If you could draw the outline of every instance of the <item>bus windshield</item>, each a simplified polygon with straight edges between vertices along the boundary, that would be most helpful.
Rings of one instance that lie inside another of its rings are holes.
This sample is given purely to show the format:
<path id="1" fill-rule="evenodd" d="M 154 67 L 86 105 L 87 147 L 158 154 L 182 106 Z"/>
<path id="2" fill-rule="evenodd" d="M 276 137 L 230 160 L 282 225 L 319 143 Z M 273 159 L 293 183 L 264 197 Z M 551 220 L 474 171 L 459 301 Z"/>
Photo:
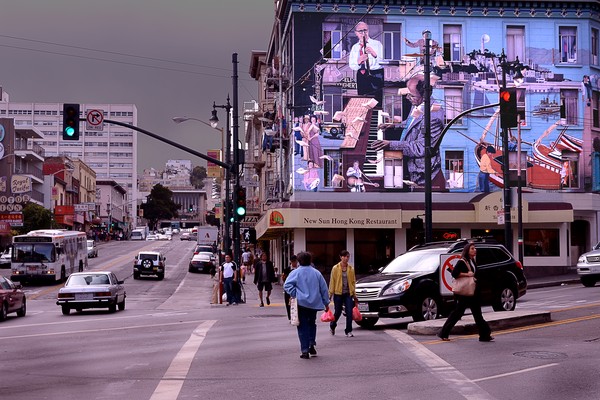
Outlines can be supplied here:
<path id="1" fill-rule="evenodd" d="M 13 262 L 55 262 L 56 260 L 54 244 L 50 243 L 15 243 L 14 245 Z"/>

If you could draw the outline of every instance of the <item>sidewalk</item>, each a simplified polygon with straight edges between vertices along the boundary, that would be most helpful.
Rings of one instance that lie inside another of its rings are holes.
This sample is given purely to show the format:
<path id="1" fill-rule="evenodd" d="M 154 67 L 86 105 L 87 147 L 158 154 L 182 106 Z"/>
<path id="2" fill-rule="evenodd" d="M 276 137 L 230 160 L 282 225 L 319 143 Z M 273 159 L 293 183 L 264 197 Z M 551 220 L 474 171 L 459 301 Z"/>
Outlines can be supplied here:
<path id="1" fill-rule="evenodd" d="M 575 270 L 574 270 L 566 274 L 562 274 L 558 275 L 548 276 L 533 278 L 527 280 L 528 285 L 527 286 L 528 289 L 534 289 L 546 287 L 556 286 L 560 286 L 564 284 L 569 284 L 580 283 L 580 279 Z"/>

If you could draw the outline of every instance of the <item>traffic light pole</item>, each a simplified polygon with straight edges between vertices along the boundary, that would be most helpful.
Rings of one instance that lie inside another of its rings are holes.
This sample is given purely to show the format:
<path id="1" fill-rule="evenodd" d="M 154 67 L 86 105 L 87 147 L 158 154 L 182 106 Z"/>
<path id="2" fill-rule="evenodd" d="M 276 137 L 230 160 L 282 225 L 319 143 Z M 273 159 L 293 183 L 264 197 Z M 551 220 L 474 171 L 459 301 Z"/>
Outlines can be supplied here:
<path id="1" fill-rule="evenodd" d="M 234 159 L 232 163 L 232 171 L 235 181 L 235 187 L 239 186 L 239 153 L 240 155 L 238 142 L 239 136 L 239 127 L 238 122 L 239 116 L 238 112 L 239 108 L 238 91 L 238 68 L 237 53 L 232 53 L 233 74 L 232 78 L 233 94 L 233 135 L 232 139 L 233 143 L 233 155 Z M 240 225 L 236 214 L 234 212 L 233 235 L 233 248 L 234 260 L 238 266 L 242 264 L 240 262 L 241 256 L 240 247 L 241 243 L 240 236 Z"/>
<path id="2" fill-rule="evenodd" d="M 503 177 L 503 193 L 504 215 L 504 227 L 505 245 L 511 254 L 513 254 L 513 242 L 511 216 L 511 207 L 509 177 L 509 158 L 508 135 L 508 127 L 502 127 L 502 157 L 503 163 L 502 167 Z M 506 72 L 507 66 L 506 57 L 503 50 L 501 57 L 502 79 L 502 88 L 505 89 L 507 85 L 506 80 Z"/>

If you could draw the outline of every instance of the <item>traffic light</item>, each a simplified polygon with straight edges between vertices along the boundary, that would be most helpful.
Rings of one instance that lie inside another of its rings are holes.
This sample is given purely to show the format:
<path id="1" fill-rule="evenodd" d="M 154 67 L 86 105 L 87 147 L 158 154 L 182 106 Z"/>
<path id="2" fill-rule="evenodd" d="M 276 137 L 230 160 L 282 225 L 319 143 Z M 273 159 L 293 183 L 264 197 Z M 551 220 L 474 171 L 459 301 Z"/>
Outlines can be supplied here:
<path id="1" fill-rule="evenodd" d="M 192 213 L 194 209 L 192 205 L 191 204 L 188 208 L 188 210 L 191 214 Z"/>
<path id="2" fill-rule="evenodd" d="M 246 188 L 238 186 L 236 189 L 235 198 L 235 207 L 234 214 L 238 221 L 243 220 L 246 214 Z"/>
<path id="3" fill-rule="evenodd" d="M 62 132 L 63 140 L 79 140 L 79 126 L 80 104 L 63 104 L 63 125 Z"/>
<path id="4" fill-rule="evenodd" d="M 421 218 L 417 217 L 415 218 L 411 218 L 411 230 L 416 231 L 422 231 L 424 230 L 424 226 L 423 221 Z"/>
<path id="5" fill-rule="evenodd" d="M 500 100 L 499 98 L 500 106 L 500 119 L 501 129 L 510 128 L 518 126 L 517 111 L 517 88 L 501 88 L 500 91 Z"/>

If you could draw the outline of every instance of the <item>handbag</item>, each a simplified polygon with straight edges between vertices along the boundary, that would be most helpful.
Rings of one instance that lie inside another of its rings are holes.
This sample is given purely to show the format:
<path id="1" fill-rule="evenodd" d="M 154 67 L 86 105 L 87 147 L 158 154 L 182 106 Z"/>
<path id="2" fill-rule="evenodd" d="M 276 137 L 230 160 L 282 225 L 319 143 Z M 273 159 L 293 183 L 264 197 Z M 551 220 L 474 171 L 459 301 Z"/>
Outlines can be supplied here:
<path id="1" fill-rule="evenodd" d="M 353 321 L 361 321 L 362 319 L 362 315 L 359 310 L 357 306 L 354 306 L 352 310 L 352 317 Z"/>
<path id="2" fill-rule="evenodd" d="M 469 296 L 474 296 L 476 287 L 476 282 L 473 276 L 463 277 L 455 278 L 453 283 L 452 290 L 454 294 L 459 295 L 466 296 L 471 297 Z M 466 260 L 463 260 L 467 266 L 468 269 L 471 273 L 471 268 L 469 264 Z"/>
<path id="3" fill-rule="evenodd" d="M 300 322 L 298 314 L 298 310 L 297 299 L 295 298 L 290 298 L 290 324 L 294 326 L 299 326 Z"/>

